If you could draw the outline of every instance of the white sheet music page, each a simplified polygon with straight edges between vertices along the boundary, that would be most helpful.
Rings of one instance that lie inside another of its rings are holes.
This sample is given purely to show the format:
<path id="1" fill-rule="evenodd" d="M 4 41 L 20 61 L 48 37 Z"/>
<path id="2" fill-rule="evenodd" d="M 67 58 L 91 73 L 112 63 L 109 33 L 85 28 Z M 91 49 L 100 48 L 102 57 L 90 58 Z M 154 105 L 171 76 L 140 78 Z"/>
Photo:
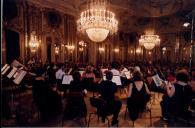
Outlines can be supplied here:
<path id="1" fill-rule="evenodd" d="M 15 73 L 16 73 L 17 69 L 18 68 L 14 67 L 13 68 L 9 74 L 7 76 L 9 79 L 12 78 Z"/>
<path id="2" fill-rule="evenodd" d="M 13 81 L 15 84 L 19 85 L 23 79 L 27 72 L 23 70 L 21 70 L 19 74 L 17 76 Z"/>
<path id="3" fill-rule="evenodd" d="M 9 64 L 5 64 L 1 70 L 2 73 L 6 68 L 8 65 Z"/>
<path id="4" fill-rule="evenodd" d="M 160 87 L 162 84 L 162 82 L 158 74 L 157 74 L 153 76 L 152 77 L 152 78 L 154 81 L 157 87 Z"/>
<path id="5" fill-rule="evenodd" d="M 120 76 L 113 76 L 112 81 L 113 82 L 117 84 L 115 85 L 121 86 L 122 85 L 121 81 Z"/>
<path id="6" fill-rule="evenodd" d="M 5 70 L 0 74 L 4 75 L 10 68 L 10 66 L 7 66 Z"/>
<path id="7" fill-rule="evenodd" d="M 62 82 L 62 84 L 69 85 L 70 83 L 73 79 L 72 75 L 64 75 Z"/>

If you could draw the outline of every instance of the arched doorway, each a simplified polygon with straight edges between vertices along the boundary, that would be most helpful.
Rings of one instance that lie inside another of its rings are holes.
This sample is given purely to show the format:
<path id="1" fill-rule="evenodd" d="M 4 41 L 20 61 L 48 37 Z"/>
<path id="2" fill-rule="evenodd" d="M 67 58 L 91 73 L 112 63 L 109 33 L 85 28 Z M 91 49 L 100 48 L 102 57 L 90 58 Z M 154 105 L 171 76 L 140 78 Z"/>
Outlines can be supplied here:
<path id="1" fill-rule="evenodd" d="M 20 50 L 19 39 L 19 33 L 8 29 L 5 29 L 5 33 L 6 49 L 6 62 L 10 64 L 13 60 L 19 58 L 20 54 Z"/>

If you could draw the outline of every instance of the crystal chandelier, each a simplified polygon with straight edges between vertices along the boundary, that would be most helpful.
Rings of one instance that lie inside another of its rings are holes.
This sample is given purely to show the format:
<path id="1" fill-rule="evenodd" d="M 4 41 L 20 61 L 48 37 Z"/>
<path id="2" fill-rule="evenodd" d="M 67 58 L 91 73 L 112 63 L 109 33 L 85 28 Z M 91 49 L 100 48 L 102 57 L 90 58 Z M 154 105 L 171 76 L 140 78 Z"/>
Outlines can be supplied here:
<path id="1" fill-rule="evenodd" d="M 139 40 L 140 45 L 143 46 L 148 50 L 150 50 L 154 48 L 155 46 L 160 45 L 160 40 L 159 36 L 154 34 L 154 30 L 147 30 L 145 35 L 141 35 L 141 38 Z"/>
<path id="2" fill-rule="evenodd" d="M 77 30 L 82 33 L 84 34 L 87 33 L 88 37 L 94 42 L 101 42 L 105 40 L 109 34 L 111 35 L 117 32 L 118 30 L 118 22 L 115 17 L 115 14 L 107 9 L 106 7 L 107 3 L 107 0 L 89 0 L 89 2 L 85 11 L 81 12 L 80 17 L 77 22 Z"/>
<path id="3" fill-rule="evenodd" d="M 31 34 L 29 44 L 31 52 L 36 52 L 37 48 L 38 50 L 39 44 L 39 40 L 38 42 L 37 37 L 35 32 L 34 30 Z"/>

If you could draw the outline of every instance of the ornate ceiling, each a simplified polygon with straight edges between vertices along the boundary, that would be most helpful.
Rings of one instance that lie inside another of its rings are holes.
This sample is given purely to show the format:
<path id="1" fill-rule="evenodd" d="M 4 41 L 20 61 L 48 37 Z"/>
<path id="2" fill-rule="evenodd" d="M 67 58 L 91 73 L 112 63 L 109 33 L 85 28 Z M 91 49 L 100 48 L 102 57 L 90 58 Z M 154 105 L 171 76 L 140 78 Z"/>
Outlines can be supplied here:
<path id="1" fill-rule="evenodd" d="M 168 32 L 169 33 L 178 33 L 185 30 L 182 25 L 184 21 L 186 15 L 195 8 L 195 0 L 109 0 L 110 4 L 108 6 L 109 9 L 116 13 L 116 16 L 119 21 L 119 30 L 126 33 L 135 32 L 139 33 L 143 33 L 147 26 L 151 26 L 152 25 L 157 32 L 157 33 L 164 34 Z M 72 15 L 78 18 L 79 15 L 81 10 L 83 10 L 86 6 L 86 1 L 88 0 L 27 0 L 35 4 L 46 7 L 50 8 L 54 8 L 59 11 Z"/>

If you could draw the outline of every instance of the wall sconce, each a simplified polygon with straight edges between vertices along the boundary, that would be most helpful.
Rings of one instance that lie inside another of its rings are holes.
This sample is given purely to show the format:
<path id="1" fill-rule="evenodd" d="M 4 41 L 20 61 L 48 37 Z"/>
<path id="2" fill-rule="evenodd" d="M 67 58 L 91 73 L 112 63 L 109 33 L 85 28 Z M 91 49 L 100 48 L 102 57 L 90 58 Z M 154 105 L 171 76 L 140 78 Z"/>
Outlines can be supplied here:
<path id="1" fill-rule="evenodd" d="M 118 53 L 119 51 L 118 47 L 117 49 L 116 47 L 114 50 L 115 53 Z"/>
<path id="2" fill-rule="evenodd" d="M 55 54 L 57 54 L 58 56 L 59 52 L 59 47 L 57 46 L 55 46 Z"/>
<path id="3" fill-rule="evenodd" d="M 75 48 L 75 46 L 73 45 L 66 45 L 66 46 L 69 51 L 73 51 Z"/>
<path id="4" fill-rule="evenodd" d="M 30 38 L 29 45 L 31 52 L 36 52 L 39 46 L 39 42 L 41 42 L 37 40 L 37 37 L 34 30 L 31 34 Z"/>
<path id="5" fill-rule="evenodd" d="M 106 50 L 104 48 L 100 47 L 99 50 L 100 52 L 104 52 Z"/>
<path id="6" fill-rule="evenodd" d="M 141 49 L 139 48 L 137 48 L 136 51 L 136 53 L 140 54 L 141 53 Z"/>
<path id="7" fill-rule="evenodd" d="M 133 54 L 133 50 L 131 50 L 130 53 Z"/>
<path id="8" fill-rule="evenodd" d="M 162 49 L 164 55 L 167 49 L 166 48 L 166 47 L 163 47 Z"/>
<path id="9" fill-rule="evenodd" d="M 87 45 L 83 40 L 79 42 L 79 45 L 83 47 L 86 47 Z"/>
<path id="10" fill-rule="evenodd" d="M 83 52 L 84 49 L 83 48 L 79 48 L 79 51 L 82 52 Z"/>
<path id="11" fill-rule="evenodd" d="M 150 56 L 152 54 L 150 50 L 148 53 Z"/>

